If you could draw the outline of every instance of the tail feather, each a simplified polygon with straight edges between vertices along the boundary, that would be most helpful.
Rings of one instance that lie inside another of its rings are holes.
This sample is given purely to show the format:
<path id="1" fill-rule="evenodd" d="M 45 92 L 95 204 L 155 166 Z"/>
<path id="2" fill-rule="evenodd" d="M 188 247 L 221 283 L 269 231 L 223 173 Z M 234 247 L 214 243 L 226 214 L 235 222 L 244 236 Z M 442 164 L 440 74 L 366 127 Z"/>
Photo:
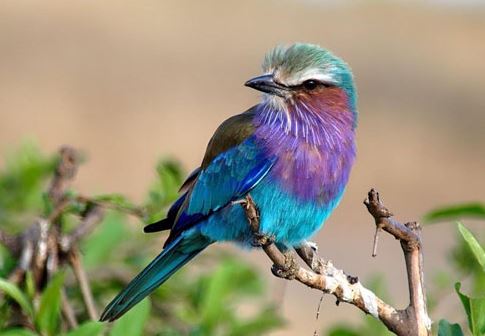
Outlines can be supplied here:
<path id="1" fill-rule="evenodd" d="M 171 229 L 173 225 L 173 219 L 169 218 L 165 218 L 157 222 L 146 225 L 143 229 L 145 233 L 150 233 L 162 231 Z"/>
<path id="2" fill-rule="evenodd" d="M 140 273 L 109 303 L 100 317 L 100 321 L 114 321 L 120 317 L 154 290 L 169 278 L 169 277 L 209 245 L 206 243 L 198 244 L 197 248 L 192 248 L 187 252 L 182 248 L 184 237 L 180 236 L 168 246 Z"/>

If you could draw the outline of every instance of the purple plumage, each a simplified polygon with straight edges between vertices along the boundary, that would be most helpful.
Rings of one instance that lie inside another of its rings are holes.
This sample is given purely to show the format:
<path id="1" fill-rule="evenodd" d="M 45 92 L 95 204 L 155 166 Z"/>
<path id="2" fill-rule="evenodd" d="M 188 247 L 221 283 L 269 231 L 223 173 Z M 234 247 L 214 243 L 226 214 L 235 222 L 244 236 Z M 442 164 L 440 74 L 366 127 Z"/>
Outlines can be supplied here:
<path id="1" fill-rule="evenodd" d="M 260 212 L 260 231 L 275 238 L 278 248 L 297 247 L 317 231 L 339 202 L 343 194 L 355 156 L 354 130 L 357 124 L 356 96 L 351 71 L 344 62 L 326 50 L 311 44 L 295 44 L 288 47 L 277 47 L 267 55 L 263 65 L 265 74 L 249 81 L 245 84 L 264 93 L 262 102 L 244 113 L 230 118 L 219 127 L 210 141 L 201 165 L 184 184 L 180 198 L 174 203 L 165 219 L 146 227 L 147 232 L 171 229 L 163 251 L 108 305 L 100 320 L 114 321 L 166 280 L 181 267 L 213 242 L 230 240 L 250 247 L 253 237 L 242 207 L 233 202 L 251 194 Z"/>
<path id="2" fill-rule="evenodd" d="M 268 152 L 269 156 L 275 155 L 280 158 L 273 168 L 272 173 L 288 191 L 303 200 L 311 200 L 325 203 L 338 196 L 341 192 L 342 187 L 346 185 L 355 155 L 354 129 L 355 123 L 351 104 L 346 92 L 342 89 L 335 87 L 314 91 L 311 95 L 302 93 L 286 106 L 281 107 L 268 101 L 257 106 L 255 122 L 256 127 L 255 135 L 261 142 Z"/>

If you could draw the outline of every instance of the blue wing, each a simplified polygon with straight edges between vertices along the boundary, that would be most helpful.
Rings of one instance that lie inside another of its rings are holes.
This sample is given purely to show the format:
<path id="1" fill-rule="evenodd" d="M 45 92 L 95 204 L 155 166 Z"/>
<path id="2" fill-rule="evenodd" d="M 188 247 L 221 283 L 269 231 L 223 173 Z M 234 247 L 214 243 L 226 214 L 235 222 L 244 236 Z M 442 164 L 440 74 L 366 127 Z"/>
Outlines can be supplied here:
<path id="1" fill-rule="evenodd" d="M 188 215 L 200 214 L 205 215 L 217 210 L 245 194 L 255 186 L 267 173 L 273 165 L 275 160 L 266 156 L 251 138 L 239 145 L 217 156 L 207 168 L 200 173 L 189 197 L 190 200 L 184 213 Z"/>
<path id="2" fill-rule="evenodd" d="M 212 161 L 205 169 L 201 170 L 194 184 L 187 194 L 182 196 L 184 200 L 179 209 L 178 215 L 176 219 L 169 238 L 167 244 L 185 230 L 199 222 L 212 213 L 222 208 L 231 202 L 243 197 L 264 178 L 276 161 L 276 158 L 267 156 L 261 148 L 255 143 L 254 138 L 250 137 L 245 141 L 234 147 L 216 156 Z"/>
<path id="3" fill-rule="evenodd" d="M 112 321 L 118 318 L 169 278 L 176 271 L 213 242 L 195 230 L 187 230 L 234 200 L 241 198 L 259 183 L 268 173 L 275 162 L 277 158 L 269 157 L 257 143 L 254 136 L 254 127 L 252 121 L 254 115 L 251 110 L 247 112 L 229 119 L 220 126 L 209 143 L 201 168 L 192 173 L 182 187 L 183 195 L 171 206 L 166 219 L 145 227 L 146 232 L 151 232 L 171 228 L 171 232 L 160 255 L 145 268 L 106 308 L 101 317 L 101 321 Z"/>
<path id="4" fill-rule="evenodd" d="M 232 201 L 242 198 L 264 178 L 276 161 L 275 157 L 269 157 L 263 148 L 256 140 L 254 134 L 255 127 L 253 123 L 254 113 L 254 108 L 244 113 L 232 117 L 221 124 L 214 134 L 208 145 L 201 167 L 195 170 L 189 177 L 182 187 L 183 194 L 173 205 L 169 211 L 167 218 L 146 228 L 146 231 L 151 232 L 171 228 L 171 233 L 165 244 L 169 244 L 183 231 L 195 225 L 214 212 L 224 207 Z"/>

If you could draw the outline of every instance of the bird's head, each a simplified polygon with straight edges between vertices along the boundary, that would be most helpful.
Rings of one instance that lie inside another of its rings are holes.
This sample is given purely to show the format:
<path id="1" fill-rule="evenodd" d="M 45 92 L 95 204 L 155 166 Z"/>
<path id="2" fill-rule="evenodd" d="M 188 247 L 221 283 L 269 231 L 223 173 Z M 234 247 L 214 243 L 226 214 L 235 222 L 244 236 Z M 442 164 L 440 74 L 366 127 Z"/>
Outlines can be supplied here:
<path id="1" fill-rule="evenodd" d="M 328 51 L 316 45 L 310 44 L 297 43 L 289 46 L 277 46 L 266 55 L 263 64 L 264 75 L 250 79 L 245 85 L 264 93 L 263 100 L 275 107 L 290 110 L 292 106 L 304 104 L 317 110 L 326 106 L 339 106 L 346 109 L 356 118 L 356 96 L 352 73 L 348 65 L 342 60 Z"/>

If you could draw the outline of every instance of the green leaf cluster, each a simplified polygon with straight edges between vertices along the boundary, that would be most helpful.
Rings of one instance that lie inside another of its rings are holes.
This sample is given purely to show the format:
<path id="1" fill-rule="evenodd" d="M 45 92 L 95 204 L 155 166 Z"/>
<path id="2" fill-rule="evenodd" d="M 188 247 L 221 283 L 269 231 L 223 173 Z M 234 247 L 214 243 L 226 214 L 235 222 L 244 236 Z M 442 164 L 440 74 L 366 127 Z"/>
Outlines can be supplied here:
<path id="1" fill-rule="evenodd" d="M 3 228 L 7 227 L 15 232 L 19 232 L 21 228 L 25 227 L 24 222 L 29 220 L 42 213 L 44 208 L 44 200 L 43 191 L 50 175 L 51 176 L 56 160 L 55 156 L 49 157 L 42 154 L 35 145 L 26 143 L 21 148 L 21 149 L 5 157 L 5 162 L 4 166 L 0 171 L 0 222 Z"/>
<path id="2" fill-rule="evenodd" d="M 274 309 L 266 303 L 264 296 L 264 284 L 252 267 L 222 251 L 208 255 L 203 255 L 179 272 L 151 296 L 151 300 L 147 298 L 114 323 L 108 324 L 90 320 L 84 307 L 81 294 L 71 271 L 66 268 L 53 276 L 40 294 L 36 294 L 32 273 L 27 272 L 25 280 L 18 285 L 8 281 L 7 277 L 18 261 L 0 246 L 0 294 L 4 299 L 0 301 L 0 336 L 42 336 L 61 335 L 65 336 L 180 335 L 262 335 L 281 326 L 283 322 Z M 82 262 L 87 271 L 96 305 L 99 309 L 105 306 L 149 261 L 162 248 L 157 235 L 142 235 L 141 228 L 144 223 L 162 219 L 169 206 L 178 196 L 178 189 L 185 175 L 180 166 L 175 160 L 162 160 L 157 164 L 155 181 L 149 189 L 144 203 L 139 206 L 120 194 L 105 194 L 93 197 L 92 201 L 107 208 L 106 214 L 93 232 L 80 243 Z M 0 224 L 3 230 L 12 234 L 20 232 L 30 225 L 36 217 L 49 215 L 52 209 L 44 193 L 53 174 L 57 157 L 44 155 L 33 145 L 26 145 L 6 158 L 4 167 L 0 171 Z M 79 221 L 79 217 L 91 206 L 78 201 L 76 190 L 68 190 L 68 197 L 73 200 L 61 216 L 63 229 L 68 233 Z M 69 329 L 63 320 L 61 310 L 61 291 L 66 294 L 75 311 L 80 326 Z M 28 329 L 10 325 L 12 315 L 21 313 L 32 323 Z M 240 304 L 249 309 L 247 314 L 240 311 Z M 213 271 L 207 270 L 208 264 Z"/>
<path id="3" fill-rule="evenodd" d="M 463 306 L 468 322 L 468 328 L 473 336 L 485 335 L 485 250 L 473 233 L 461 223 L 457 222 L 459 235 L 458 244 L 454 249 L 452 254 L 456 268 L 466 275 L 471 276 L 471 286 L 476 294 L 471 296 L 464 294 L 461 290 L 461 281 L 455 284 L 454 288 Z M 480 203 L 476 202 L 440 208 L 432 211 L 425 216 L 425 220 L 430 223 L 445 220 L 453 220 L 466 218 L 481 219 L 485 219 L 485 206 Z M 438 328 L 438 336 L 458 336 L 463 335 L 462 327 L 458 324 L 452 324 L 445 320 L 440 320 Z"/>
<path id="4" fill-rule="evenodd" d="M 4 279 L 0 279 L 0 288 L 10 299 L 14 301 L 20 306 L 22 313 L 27 314 L 34 323 L 33 329 L 7 328 L 0 331 L 0 336 L 12 336 L 17 335 L 21 336 L 44 335 L 52 336 L 60 334 L 59 326 L 60 322 L 61 291 L 64 281 L 64 275 L 61 271 L 53 277 L 37 302 L 36 302 L 18 287 Z M 99 335 L 101 325 L 95 328 L 93 324 L 99 324 L 96 322 L 88 322 L 84 324 L 64 335 Z M 86 331 L 93 332 L 99 332 L 87 334 Z"/>

